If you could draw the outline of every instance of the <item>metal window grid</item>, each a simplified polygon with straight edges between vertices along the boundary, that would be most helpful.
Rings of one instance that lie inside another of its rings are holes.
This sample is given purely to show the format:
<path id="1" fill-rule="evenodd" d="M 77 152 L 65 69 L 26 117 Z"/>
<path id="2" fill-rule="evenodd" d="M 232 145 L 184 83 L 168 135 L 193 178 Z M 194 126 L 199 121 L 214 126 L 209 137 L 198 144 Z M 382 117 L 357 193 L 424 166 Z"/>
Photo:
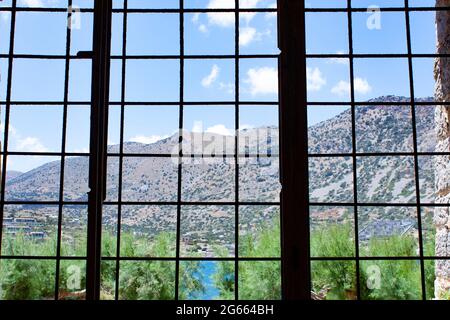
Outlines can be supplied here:
<path id="1" fill-rule="evenodd" d="M 171 261 L 176 263 L 175 291 L 174 298 L 179 299 L 179 266 L 181 261 L 235 261 L 235 296 L 238 300 L 238 266 L 240 261 L 281 261 L 280 257 L 261 258 L 239 257 L 239 206 L 279 206 L 280 202 L 253 202 L 239 201 L 239 158 L 269 158 L 278 159 L 278 154 L 242 154 L 239 150 L 239 135 L 235 136 L 235 153 L 219 156 L 233 159 L 235 172 L 235 200 L 227 202 L 182 201 L 181 195 L 182 173 L 182 159 L 186 157 L 209 157 L 209 155 L 184 155 L 181 144 L 182 138 L 180 134 L 180 146 L 178 164 L 177 200 L 173 202 L 161 201 L 142 202 L 122 201 L 123 160 L 130 157 L 169 158 L 174 156 L 170 154 L 133 154 L 124 152 L 124 127 L 125 107 L 130 106 L 179 106 L 179 129 L 183 131 L 183 106 L 203 106 L 213 108 L 217 105 L 234 107 L 235 115 L 235 128 L 239 131 L 239 107 L 248 105 L 269 106 L 278 106 L 278 101 L 239 101 L 239 64 L 242 59 L 262 58 L 277 59 L 278 55 L 264 54 L 240 55 L 239 50 L 239 24 L 240 14 L 247 12 L 263 13 L 276 12 L 274 8 L 265 8 L 245 9 L 239 8 L 239 0 L 235 0 L 236 9 L 185 9 L 183 0 L 179 1 L 179 9 L 128 9 L 128 0 L 123 0 L 123 8 L 111 10 L 112 14 L 119 14 L 123 15 L 122 46 L 122 55 L 110 55 L 111 60 L 121 61 L 121 101 L 110 101 L 108 106 L 120 106 L 120 146 L 118 152 L 107 153 L 106 158 L 115 158 L 119 160 L 119 184 L 117 201 L 101 201 L 104 206 L 117 206 L 117 245 L 115 257 L 97 257 L 104 261 L 116 262 L 115 299 L 119 299 L 120 261 Z M 90 201 L 82 202 L 68 201 L 64 199 L 64 157 L 83 156 L 97 157 L 98 149 L 88 153 L 66 152 L 67 106 L 78 106 L 93 105 L 94 101 L 69 101 L 69 73 L 70 61 L 82 59 L 92 60 L 92 52 L 81 52 L 75 55 L 71 54 L 71 29 L 67 28 L 66 47 L 66 55 L 18 54 L 14 53 L 14 41 L 17 12 L 40 12 L 45 13 L 68 12 L 68 8 L 49 8 L 17 7 L 17 0 L 13 0 L 11 7 L 0 7 L 0 12 L 11 12 L 11 27 L 10 48 L 8 54 L 0 54 L 0 58 L 8 58 L 8 72 L 7 97 L 5 101 L 0 101 L 0 105 L 5 105 L 6 112 L 5 121 L 4 146 L 1 154 L 3 159 L 2 172 L 6 173 L 8 156 L 61 156 L 61 165 L 59 195 L 58 201 L 11 201 L 5 199 L 6 174 L 2 175 L 2 183 L 0 207 L 0 221 L 3 221 L 4 209 L 6 205 L 58 205 L 58 216 L 57 256 L 7 255 L 0 255 L 0 259 L 37 260 L 56 260 L 55 285 L 55 299 L 59 299 L 59 283 L 60 263 L 64 260 L 85 260 L 88 264 L 87 279 L 88 293 L 87 299 L 99 299 L 100 278 L 93 276 L 100 269 L 90 269 L 89 265 L 92 253 L 88 247 L 88 256 L 84 257 L 65 256 L 61 255 L 61 241 L 63 210 L 64 205 L 90 205 Z M 122 205 L 172 205 L 177 207 L 177 233 L 176 256 L 172 258 L 162 257 L 124 257 L 120 255 Z M 215 258 L 207 257 L 198 258 L 180 256 L 180 236 L 181 206 L 234 206 L 235 252 L 233 257 L 226 258 L 220 257 Z M 12 106 L 33 106 L 44 105 L 49 108 L 64 105 L 62 152 L 26 152 L 8 151 L 9 113 Z M 180 101 L 165 102 L 145 101 L 125 101 L 126 62 L 133 59 L 146 60 L 157 59 L 180 61 Z M 129 13 L 157 13 L 178 14 L 180 23 L 180 55 L 127 55 L 127 18 Z M 14 59 L 26 59 L 65 60 L 64 101 L 15 101 L 11 99 L 12 68 Z M 234 37 L 235 55 L 184 55 L 184 19 L 186 13 L 207 13 L 209 12 L 235 14 L 235 33 Z M 204 59 L 232 59 L 235 64 L 235 94 L 233 101 L 184 101 L 184 61 L 189 60 L 202 60 Z M 81 8 L 82 13 L 95 13 L 95 9 Z M 93 231 L 88 229 L 88 242 Z M 94 228 L 98 231 L 101 226 L 97 223 Z M 0 248 L 2 236 L 2 228 L 0 228 Z M 72 6 L 72 0 L 68 0 L 68 6 Z M 111 29 L 106 32 L 111 36 Z M 106 175 L 102 178 L 106 180 Z"/>
<path id="2" fill-rule="evenodd" d="M 354 53 L 353 28 L 353 13 L 366 13 L 368 8 L 355 8 L 351 0 L 347 0 L 347 7 L 339 8 L 334 7 L 324 8 L 305 8 L 305 13 L 318 13 L 323 12 L 347 14 L 348 39 L 348 54 L 305 54 L 306 59 L 324 59 L 337 58 L 348 59 L 350 75 L 350 102 L 325 102 L 307 101 L 307 106 L 350 106 L 351 114 L 351 124 L 352 152 L 336 153 L 308 153 L 308 159 L 347 157 L 352 160 L 352 178 L 353 200 L 349 202 L 309 202 L 309 207 L 338 207 L 353 208 L 354 245 L 354 257 L 328 257 L 322 256 L 310 257 L 310 262 L 319 261 L 351 261 L 355 263 L 356 269 L 355 279 L 357 299 L 361 300 L 361 272 L 361 261 L 418 261 L 420 265 L 420 272 L 421 300 L 432 299 L 426 295 L 426 286 L 425 261 L 448 260 L 450 257 L 442 256 L 430 256 L 424 254 L 424 245 L 422 224 L 422 208 L 448 207 L 450 204 L 440 203 L 426 203 L 422 201 L 421 188 L 419 181 L 419 156 L 427 156 L 450 155 L 450 152 L 422 152 L 418 150 L 418 145 L 416 112 L 416 106 L 435 106 L 450 105 L 450 103 L 437 101 L 430 102 L 416 101 L 414 81 L 413 58 L 449 58 L 450 54 L 418 54 L 412 52 L 412 35 L 410 17 L 410 12 L 436 12 L 442 10 L 450 10 L 450 7 L 412 7 L 409 0 L 405 0 L 402 7 L 385 7 L 375 8 L 381 12 L 395 12 L 404 13 L 406 25 L 406 36 L 407 54 L 362 54 Z M 419 252 L 417 256 L 360 256 L 358 213 L 360 207 L 404 207 L 415 208 L 417 213 L 418 245 Z M 358 200 L 358 185 L 357 158 L 379 157 L 381 156 L 392 156 L 396 157 L 409 156 L 414 159 L 414 177 L 415 203 L 393 203 L 385 202 L 368 203 Z M 413 152 L 358 152 L 356 144 L 356 107 L 361 106 L 381 106 L 399 106 L 410 107 L 413 143 Z M 410 102 L 394 102 L 386 101 L 372 102 L 357 101 L 355 97 L 354 59 L 375 59 L 373 58 L 408 59 L 408 83 L 410 95 Z"/>
<path id="3" fill-rule="evenodd" d="M 308 158 L 329 157 L 351 157 L 353 162 L 353 181 L 354 203 L 320 203 L 308 201 L 308 206 L 339 206 L 352 207 L 354 211 L 355 237 L 355 257 L 312 257 L 307 261 L 334 260 L 346 260 L 355 261 L 358 296 L 360 298 L 359 286 L 360 261 L 369 260 L 419 260 L 421 265 L 422 298 L 425 299 L 424 262 L 428 260 L 444 260 L 450 257 L 437 257 L 423 256 L 422 224 L 420 210 L 424 207 L 447 207 L 447 204 L 420 202 L 418 156 L 450 155 L 450 152 L 418 152 L 417 147 L 417 134 L 415 124 L 415 107 L 422 105 L 450 105 L 443 102 L 415 102 L 412 58 L 450 57 L 450 55 L 422 54 L 411 53 L 411 31 L 409 18 L 410 12 L 421 12 L 441 10 L 450 10 L 450 8 L 418 7 L 409 7 L 409 1 L 405 0 L 405 7 L 382 7 L 381 12 L 404 12 L 406 17 L 407 41 L 407 54 L 353 54 L 352 23 L 352 12 L 365 12 L 366 8 L 353 8 L 351 0 L 347 0 L 347 8 L 305 8 L 301 5 L 298 14 L 303 15 L 308 12 L 342 12 L 348 14 L 349 54 L 302 54 L 304 58 L 347 58 L 350 62 L 350 78 L 351 102 L 305 102 L 304 106 L 325 105 L 333 106 L 350 105 L 352 113 L 352 153 L 333 154 L 309 154 Z M 124 18 L 123 49 L 121 56 L 112 55 L 111 59 L 122 60 L 122 83 L 121 102 L 109 102 L 110 106 L 121 106 L 121 140 L 119 153 L 107 155 L 119 158 L 120 164 L 119 168 L 121 177 L 123 159 L 130 156 L 137 157 L 168 157 L 172 155 L 156 154 L 126 154 L 123 149 L 123 137 L 124 107 L 130 105 L 136 106 L 171 105 L 180 107 L 179 129 L 183 129 L 183 106 L 202 105 L 206 106 L 225 105 L 234 106 L 236 129 L 239 129 L 239 106 L 256 105 L 278 106 L 278 102 L 269 101 L 265 102 L 239 101 L 239 63 L 240 59 L 263 58 L 277 59 L 279 55 L 242 55 L 239 51 L 239 14 L 245 12 L 273 12 L 277 9 L 241 9 L 237 0 L 235 9 L 184 9 L 184 1 L 180 0 L 180 9 L 132 9 L 127 7 L 127 0 L 124 0 L 124 9 L 112 9 L 112 13 L 122 13 Z M 91 59 L 91 57 L 70 55 L 70 41 L 71 33 L 68 28 L 65 55 L 14 54 L 14 41 L 16 12 L 67 12 L 67 8 L 29 8 L 17 6 L 17 0 L 12 0 L 12 7 L 0 7 L 0 12 L 11 12 L 10 46 L 8 54 L 0 54 L 0 58 L 8 59 L 7 90 L 6 101 L 0 101 L 0 105 L 5 105 L 6 114 L 5 121 L 4 146 L 1 153 L 3 159 L 2 172 L 6 173 L 8 156 L 28 156 L 33 155 L 61 157 L 60 192 L 58 201 L 5 201 L 6 178 L 4 173 L 1 180 L 0 221 L 3 221 L 4 205 L 27 204 L 58 205 L 58 236 L 57 253 L 56 257 L 16 256 L 0 256 L 0 260 L 7 259 L 55 260 L 57 264 L 55 283 L 55 299 L 58 299 L 58 288 L 59 266 L 61 260 L 83 260 L 89 257 L 65 257 L 61 255 L 61 226 L 62 210 L 64 205 L 88 205 L 88 202 L 73 202 L 64 200 L 63 195 L 64 159 L 70 156 L 92 156 L 92 154 L 65 152 L 67 112 L 68 105 L 90 105 L 92 101 L 68 101 L 68 82 L 70 61 L 78 59 Z M 355 58 L 408 58 L 411 102 L 382 103 L 386 105 L 401 105 L 411 107 L 412 112 L 414 152 L 378 153 L 361 153 L 356 151 L 355 110 L 357 106 L 376 105 L 374 103 L 355 100 L 353 71 Z M 118 201 L 103 202 L 104 205 L 117 205 L 119 209 L 118 220 L 118 233 L 117 258 L 102 257 L 106 261 L 115 261 L 118 269 L 120 260 L 166 260 L 175 261 L 178 274 L 180 261 L 200 260 L 235 261 L 236 271 L 239 261 L 281 261 L 277 258 L 244 258 L 238 256 L 238 232 L 236 232 L 236 250 L 234 258 L 198 258 L 181 257 L 179 245 L 180 225 L 180 211 L 182 205 L 228 205 L 235 206 L 235 229 L 239 227 L 238 209 L 240 205 L 264 205 L 277 206 L 281 203 L 239 202 L 239 168 L 237 160 L 241 156 L 236 148 L 236 154 L 226 156 L 236 158 L 235 183 L 235 201 L 207 203 L 201 202 L 184 202 L 181 198 L 181 159 L 183 155 L 181 149 L 178 170 L 178 197 L 176 202 L 133 202 L 121 201 L 120 188 Z M 420 253 L 418 257 L 359 257 L 358 230 L 358 206 L 390 206 L 413 207 L 417 208 Z M 177 205 L 177 253 L 175 258 L 138 258 L 120 257 L 120 209 L 122 205 Z M 416 203 L 359 203 L 357 195 L 356 157 L 387 156 L 413 156 L 415 166 L 415 175 Z M 8 151 L 9 114 L 11 107 L 26 105 L 64 106 L 62 148 L 61 152 L 14 152 Z M 180 101 L 175 102 L 133 101 L 125 101 L 124 82 L 126 70 L 126 61 L 131 59 L 176 59 L 180 61 Z M 128 13 L 178 13 L 180 17 L 180 55 L 136 56 L 126 56 L 126 21 Z M 22 58 L 64 60 L 66 64 L 65 71 L 64 101 L 12 101 L 11 96 L 11 89 L 13 60 Z M 193 102 L 183 101 L 184 61 L 190 59 L 235 59 L 235 101 L 211 101 Z M 184 55 L 184 13 L 226 12 L 235 13 L 235 55 Z M 235 294 L 238 298 L 238 273 L 235 282 Z M 81 12 L 94 13 L 94 9 L 81 8 Z M 179 290 L 178 276 L 176 277 L 176 298 Z M 0 247 L 2 239 L 2 228 L 0 228 Z M 282 246 L 291 247 L 293 243 L 286 243 Z M 238 147 L 238 137 L 235 137 L 235 146 Z M 296 271 L 291 269 L 288 274 L 292 275 Z M 254 154 L 249 157 L 266 156 Z M 118 286 L 116 286 L 116 299 L 118 296 Z M 118 281 L 119 272 L 116 272 L 116 281 Z M 286 279 L 283 279 L 283 286 L 286 286 Z M 73 0 L 67 0 L 70 6 Z M 300 260 L 304 262 L 305 254 Z"/>

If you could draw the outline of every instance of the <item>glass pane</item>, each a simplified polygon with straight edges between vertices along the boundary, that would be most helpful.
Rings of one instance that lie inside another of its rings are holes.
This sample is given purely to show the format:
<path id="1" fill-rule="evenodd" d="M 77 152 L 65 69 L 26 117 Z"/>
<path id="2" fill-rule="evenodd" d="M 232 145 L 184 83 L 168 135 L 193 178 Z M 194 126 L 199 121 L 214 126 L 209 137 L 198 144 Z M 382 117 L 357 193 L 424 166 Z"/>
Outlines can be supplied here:
<path id="1" fill-rule="evenodd" d="M 170 158 L 127 157 L 123 161 L 122 172 L 122 201 L 146 202 L 151 201 L 175 201 L 177 198 L 177 178 L 178 174 L 177 161 Z"/>
<path id="2" fill-rule="evenodd" d="M 239 256 L 244 257 L 274 258 L 281 256 L 280 210 L 280 208 L 276 206 L 239 206 Z"/>
<path id="3" fill-rule="evenodd" d="M 87 254 L 87 228 L 88 208 L 84 205 L 67 205 L 63 207 L 61 249 L 61 256 L 68 256 L 85 257 Z"/>
<path id="4" fill-rule="evenodd" d="M 419 256 L 418 229 L 417 223 L 418 221 L 416 208 L 412 207 L 358 207 L 358 217 L 359 231 L 358 238 L 361 256 L 380 257 L 391 257 Z"/>
<path id="5" fill-rule="evenodd" d="M 352 115 L 350 107 L 346 106 L 308 106 L 308 142 L 309 154 L 351 153 L 352 149 Z"/>
<path id="6" fill-rule="evenodd" d="M 60 262 L 59 285 L 59 300 L 86 300 L 86 262 L 82 260 L 63 260 Z"/>
<path id="7" fill-rule="evenodd" d="M 312 299 L 317 300 L 357 300 L 356 279 L 356 263 L 353 261 L 329 261 L 325 260 L 323 261 L 312 261 L 311 266 L 312 288 Z"/>
<path id="8" fill-rule="evenodd" d="M 235 208 L 232 206 L 183 206 L 181 210 L 181 223 L 180 244 L 182 256 L 193 257 L 230 257 L 234 255 L 235 251 Z"/>
<path id="9" fill-rule="evenodd" d="M 353 177 L 352 173 L 353 167 L 353 162 L 351 158 L 347 157 L 322 157 L 318 158 L 309 158 L 309 197 L 311 202 L 351 202 L 353 199 Z"/>
<path id="10" fill-rule="evenodd" d="M 355 239 L 354 216 L 354 210 L 352 207 L 318 206 L 314 206 L 310 208 L 310 248 L 312 257 L 323 257 L 346 258 L 355 256 Z"/>
<path id="11" fill-rule="evenodd" d="M 56 157 L 42 156 L 9 156 L 7 159 L 7 165 L 6 178 L 7 182 L 5 190 L 5 199 L 8 201 L 59 201 L 60 174 L 61 168 L 60 158 Z"/>
<path id="12" fill-rule="evenodd" d="M 53 300 L 55 291 L 55 282 L 56 262 L 52 260 L 36 260 L 14 259 L 0 259 L 0 278 L 2 283 L 1 300 Z"/>
<path id="13" fill-rule="evenodd" d="M 179 280 L 180 286 L 178 299 L 182 300 L 234 300 L 235 265 L 234 262 L 202 261 L 184 261 L 180 263 L 180 271 Z"/>
<path id="14" fill-rule="evenodd" d="M 277 261 L 241 261 L 239 264 L 239 300 L 281 300 L 281 264 Z"/>
<path id="15" fill-rule="evenodd" d="M 2 255 L 13 256 L 41 256 L 50 257 L 56 255 L 57 227 L 58 225 L 58 206 L 40 205 L 5 205 L 4 210 L 3 228 Z"/>
<path id="16" fill-rule="evenodd" d="M 177 206 L 124 206 L 121 207 L 121 251 L 120 253 L 122 257 L 175 257 L 176 248 Z"/>
<path id="17" fill-rule="evenodd" d="M 360 284 L 361 298 L 365 300 L 417 300 L 421 299 L 421 284 L 420 265 L 419 261 L 413 260 L 376 260 L 372 261 L 362 261 L 361 265 Z"/>
<path id="18" fill-rule="evenodd" d="M 175 297 L 175 262 L 159 261 L 121 261 L 120 267 L 119 300 L 173 300 Z"/>

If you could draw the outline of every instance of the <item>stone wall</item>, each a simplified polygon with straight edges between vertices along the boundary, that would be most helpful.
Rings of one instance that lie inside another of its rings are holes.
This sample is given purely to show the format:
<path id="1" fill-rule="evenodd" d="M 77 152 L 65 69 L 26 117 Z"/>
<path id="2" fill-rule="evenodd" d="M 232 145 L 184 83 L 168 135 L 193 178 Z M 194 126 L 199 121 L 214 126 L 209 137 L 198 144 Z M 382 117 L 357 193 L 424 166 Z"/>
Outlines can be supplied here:
<path id="1" fill-rule="evenodd" d="M 442 208 L 435 208 L 434 221 L 436 228 L 436 256 L 450 256 L 450 208 L 444 207 Z M 436 58 L 435 67 L 435 93 L 436 101 L 450 102 L 450 58 Z M 436 163 L 436 174 L 435 185 L 437 197 L 436 203 L 450 203 L 450 156 L 439 157 Z M 436 152 L 450 152 L 450 106 L 437 106 L 435 115 L 437 142 Z M 437 40 L 437 54 L 446 54 L 450 53 L 450 12 L 446 11 L 437 11 L 436 16 Z M 441 299 L 448 298 L 450 294 L 450 260 L 438 260 L 436 262 L 435 299 Z M 436 6 L 450 6 L 450 0 L 436 0 Z"/>

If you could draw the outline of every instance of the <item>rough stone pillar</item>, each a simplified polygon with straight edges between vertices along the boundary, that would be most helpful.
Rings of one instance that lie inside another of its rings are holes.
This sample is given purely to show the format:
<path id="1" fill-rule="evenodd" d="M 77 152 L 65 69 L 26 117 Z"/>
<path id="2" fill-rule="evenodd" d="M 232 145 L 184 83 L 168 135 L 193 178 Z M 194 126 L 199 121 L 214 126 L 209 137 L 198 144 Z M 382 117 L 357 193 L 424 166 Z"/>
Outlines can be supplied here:
<path id="1" fill-rule="evenodd" d="M 434 221 L 436 228 L 436 256 L 450 256 L 450 208 L 435 208 Z M 435 177 L 436 199 L 437 203 L 450 203 L 450 156 L 445 156 L 436 161 Z M 437 106 L 435 113 L 435 127 L 437 138 L 436 152 L 450 152 L 450 106 Z M 435 65 L 435 95 L 436 101 L 450 102 L 450 58 L 436 58 Z M 450 12 L 446 11 L 437 11 L 436 16 L 437 40 L 437 54 L 446 54 L 450 53 Z M 435 299 L 449 299 L 450 295 L 450 261 L 441 260 L 436 262 L 435 275 L 436 275 L 435 286 Z M 436 0 L 436 6 L 450 6 L 450 0 Z"/>

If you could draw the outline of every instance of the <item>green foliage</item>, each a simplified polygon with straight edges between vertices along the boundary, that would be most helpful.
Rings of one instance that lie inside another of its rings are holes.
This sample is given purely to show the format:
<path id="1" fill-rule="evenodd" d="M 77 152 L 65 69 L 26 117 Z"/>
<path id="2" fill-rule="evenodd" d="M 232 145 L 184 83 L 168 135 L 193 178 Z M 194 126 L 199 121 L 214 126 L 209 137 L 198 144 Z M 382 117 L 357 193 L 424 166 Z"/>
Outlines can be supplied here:
<path id="1" fill-rule="evenodd" d="M 250 300 L 277 300 L 281 299 L 281 264 L 277 261 L 247 261 L 239 263 L 239 299 Z"/>
<path id="2" fill-rule="evenodd" d="M 239 299 L 258 300 L 277 300 L 281 298 L 281 264 L 277 261 L 241 261 L 239 264 Z M 239 254 L 243 257 L 280 257 L 280 224 L 279 219 L 274 219 L 272 223 L 268 223 L 269 227 L 261 228 L 256 235 L 251 234 L 241 237 L 240 243 L 242 247 Z"/>
<path id="3" fill-rule="evenodd" d="M 249 233 L 244 236 L 241 236 L 239 242 L 240 247 L 239 248 L 240 256 L 245 257 L 281 257 L 280 232 L 280 223 L 279 219 L 273 219 L 273 221 L 266 226 L 261 228 L 254 233 Z"/>
<path id="4" fill-rule="evenodd" d="M 1 266 L 0 273 L 5 274 L 2 277 L 2 292 L 2 299 L 7 300 L 30 300 L 43 299 L 54 296 L 55 262 L 51 261 L 38 261 L 17 259 L 15 260 L 3 260 Z"/>
<path id="5" fill-rule="evenodd" d="M 332 299 L 343 300 L 347 298 L 346 293 L 354 296 L 356 289 L 356 264 L 351 261 L 340 260 L 336 261 L 315 261 L 311 265 L 313 291 L 318 292 L 324 289 L 329 290 L 327 298 Z M 316 228 L 311 234 L 311 255 L 314 257 L 350 257 L 354 256 L 355 245 L 353 240 L 354 236 L 354 230 L 349 222 L 344 224 L 335 224 L 325 228 L 321 227 Z"/>
<path id="6" fill-rule="evenodd" d="M 380 300 L 384 299 L 395 300 L 407 300 L 420 299 L 421 295 L 421 289 L 420 280 L 421 282 L 420 266 L 419 262 L 414 260 L 378 260 L 376 261 L 365 261 L 361 263 L 361 297 L 365 299 Z M 369 256 L 389 256 L 406 257 L 417 256 L 417 240 L 412 236 L 392 236 L 385 239 L 375 239 L 370 241 L 364 253 Z M 372 265 L 378 267 L 380 271 L 380 288 L 371 290 L 366 287 L 367 280 L 370 276 L 367 268 Z"/>
<path id="7" fill-rule="evenodd" d="M 420 263 L 416 260 L 372 260 L 360 262 L 360 291 L 362 299 L 417 299 L 421 297 L 420 272 Z M 54 298 L 55 261 L 47 260 L 3 259 L 0 263 L 0 298 L 10 300 L 50 299 Z M 175 275 L 175 262 L 167 261 L 120 261 L 119 299 L 174 299 Z M 279 299 L 281 295 L 280 263 L 276 261 L 239 261 L 239 299 Z M 354 261 L 312 261 L 312 282 L 315 293 L 326 289 L 326 299 L 352 299 L 356 293 L 356 266 Z M 350 224 L 335 225 L 317 228 L 311 232 L 311 256 L 342 257 L 354 257 L 354 233 Z M 144 238 L 128 233 L 123 233 L 121 239 L 121 256 L 164 257 L 174 257 L 175 235 L 163 232 L 153 239 Z M 240 237 L 240 257 L 280 257 L 280 225 L 277 220 L 253 234 L 248 234 Z M 361 256 L 417 256 L 417 240 L 412 236 L 393 236 L 388 238 L 372 240 L 362 245 L 360 252 Z M 201 261 L 182 261 L 180 264 L 179 299 L 199 299 L 205 294 L 205 285 Z M 56 249 L 55 237 L 50 236 L 45 240 L 34 240 L 20 234 L 13 238 L 5 238 L 5 255 L 15 255 L 54 256 Z M 216 269 L 212 279 L 219 292 L 218 299 L 234 299 L 235 261 L 221 261 L 215 263 Z M 115 294 L 116 262 L 104 260 L 102 264 L 101 279 L 102 299 L 113 299 Z M 60 296 L 71 298 L 66 282 L 70 275 L 66 269 L 68 264 L 76 264 L 82 271 L 81 288 L 85 287 L 85 261 L 61 261 L 60 276 Z M 115 257 L 117 248 L 115 235 L 104 231 L 102 239 L 103 256 Z M 425 268 L 427 297 L 431 299 L 434 295 L 434 261 L 426 261 Z M 86 242 L 78 240 L 64 247 L 64 254 L 70 256 L 80 256 L 86 249 Z M 371 276 L 368 267 L 375 264 L 380 270 L 381 280 L 379 288 L 367 289 L 367 284 Z M 424 242 L 424 252 L 434 253 L 434 236 Z M 215 247 L 215 256 L 224 257 L 230 256 L 224 247 Z"/>
<path id="8" fill-rule="evenodd" d="M 175 262 L 157 261 L 131 261 L 120 262 L 120 276 L 119 295 L 120 299 L 135 300 L 174 300 L 175 284 Z"/>
<path id="9" fill-rule="evenodd" d="M 343 224 L 334 224 L 330 226 L 316 228 L 311 234 L 311 255 L 314 257 L 350 257 L 354 256 L 355 247 L 353 239 L 354 237 L 354 232 L 350 223 Z"/>
<path id="10" fill-rule="evenodd" d="M 420 299 L 421 295 L 421 282 L 420 264 L 418 260 L 373 260 L 360 262 L 360 288 L 361 298 L 374 300 L 387 299 L 397 300 Z M 350 299 L 355 297 L 356 291 L 356 264 L 352 261 L 340 260 L 336 261 L 313 261 L 312 266 L 312 273 L 313 291 L 318 292 L 327 289 L 327 299 Z M 354 257 L 353 231 L 349 223 L 318 228 L 311 233 L 311 255 L 318 257 Z M 382 256 L 389 257 L 393 256 L 406 257 L 417 256 L 417 239 L 412 236 L 407 235 L 403 236 L 393 236 L 381 239 L 373 239 L 361 246 L 360 255 L 373 257 Z M 434 286 L 434 265 L 427 262 L 425 266 L 427 297 L 433 296 Z M 369 289 L 367 283 L 372 280 L 371 267 L 376 266 L 380 272 L 380 288 Z M 426 246 L 431 246 L 426 250 L 433 250 L 434 242 L 426 242 Z"/>

